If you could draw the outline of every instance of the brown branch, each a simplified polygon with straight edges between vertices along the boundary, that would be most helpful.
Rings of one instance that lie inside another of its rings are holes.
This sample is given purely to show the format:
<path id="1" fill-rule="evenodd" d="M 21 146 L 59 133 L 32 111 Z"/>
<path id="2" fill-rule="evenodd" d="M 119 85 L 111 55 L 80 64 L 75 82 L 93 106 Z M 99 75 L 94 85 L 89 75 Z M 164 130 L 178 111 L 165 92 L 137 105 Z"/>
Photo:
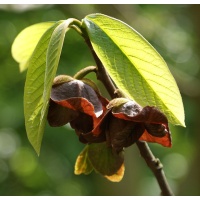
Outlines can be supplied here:
<path id="1" fill-rule="evenodd" d="M 173 193 L 169 186 L 163 170 L 163 166 L 159 160 L 160 159 L 155 158 L 155 157 L 151 151 L 147 143 L 145 142 L 138 141 L 137 144 L 138 147 L 141 155 L 143 157 L 147 164 L 154 174 L 157 180 L 161 190 L 161 195 L 166 196 L 171 196 L 174 194 Z M 84 38 L 87 44 L 91 51 L 98 68 L 97 73 L 97 78 L 102 82 L 112 98 L 114 98 L 118 97 L 117 89 L 110 78 L 101 62 L 93 49 L 93 48 L 87 35 L 84 35 Z"/>
<path id="2" fill-rule="evenodd" d="M 168 183 L 163 170 L 163 166 L 159 159 L 154 156 L 146 142 L 138 141 L 136 143 L 139 149 L 141 155 L 144 159 L 149 168 L 151 169 L 155 176 L 161 189 L 161 195 L 166 196 L 172 196 L 174 195 Z"/>
<path id="3" fill-rule="evenodd" d="M 93 48 L 90 42 L 89 38 L 84 38 L 86 42 L 86 43 L 90 49 L 92 53 L 94 59 L 96 63 L 98 69 L 97 70 L 97 74 L 96 72 L 97 78 L 97 79 L 101 81 L 104 85 L 108 92 L 111 97 L 111 98 L 115 98 L 117 97 L 116 94 L 116 88 L 111 79 L 107 73 L 105 69 L 100 60 L 93 49 Z"/>

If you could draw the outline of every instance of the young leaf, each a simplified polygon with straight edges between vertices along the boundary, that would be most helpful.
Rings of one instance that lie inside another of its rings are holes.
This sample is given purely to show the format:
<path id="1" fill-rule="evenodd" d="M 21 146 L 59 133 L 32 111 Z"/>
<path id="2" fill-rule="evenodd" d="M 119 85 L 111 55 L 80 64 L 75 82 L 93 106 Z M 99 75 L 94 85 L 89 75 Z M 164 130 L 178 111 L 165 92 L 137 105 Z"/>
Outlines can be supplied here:
<path id="1" fill-rule="evenodd" d="M 24 105 L 25 121 L 26 129 L 29 140 L 36 151 L 39 154 L 45 125 L 47 112 L 47 108 L 49 101 L 51 88 L 52 84 L 57 68 L 64 39 L 65 33 L 69 25 L 72 21 L 72 18 L 67 20 L 58 22 L 53 26 L 45 32 L 35 49 L 28 63 L 28 69 L 25 87 L 24 100 Z"/>
<path id="2" fill-rule="evenodd" d="M 119 170 L 113 175 L 109 176 L 106 176 L 104 177 L 113 182 L 120 182 L 122 179 L 124 175 L 125 168 L 124 163 L 123 163 Z"/>
<path id="3" fill-rule="evenodd" d="M 154 48 L 135 30 L 123 22 L 105 15 L 99 14 L 92 14 L 87 16 L 83 20 L 83 28 L 85 28 L 87 32 L 95 52 L 100 59 L 109 74 L 120 90 L 126 93 L 128 97 L 135 100 L 143 106 L 149 105 L 158 107 L 167 117 L 172 124 L 175 124 L 185 126 L 184 117 L 184 112 L 182 100 L 178 87 L 164 60 Z"/>
<path id="4" fill-rule="evenodd" d="M 87 174 L 86 175 L 91 173 L 93 169 L 93 167 L 88 158 L 88 144 L 79 155 L 77 158 L 75 165 L 74 173 L 77 175 L 79 175 L 83 173 L 83 174 Z"/>
<path id="5" fill-rule="evenodd" d="M 56 23 L 54 22 L 42 22 L 44 23 L 40 23 L 32 25 L 28 27 L 21 31 L 15 39 L 12 45 L 12 49 L 11 50 L 13 58 L 18 62 L 19 62 L 20 71 L 22 72 L 23 71 L 28 67 L 27 62 L 28 60 L 31 56 L 37 44 L 42 36 L 47 30 L 48 29 Z"/>
<path id="6" fill-rule="evenodd" d="M 124 157 L 122 152 L 119 154 L 114 154 L 112 150 L 112 148 L 107 146 L 106 142 L 102 142 L 104 143 L 95 143 L 89 144 L 88 149 L 88 157 L 95 170 L 107 178 L 107 177 L 111 177 L 108 179 L 114 181 L 119 181 L 123 178 L 124 170 L 121 170 L 125 168 L 122 166 L 124 162 Z M 113 179 L 112 177 L 113 175 Z"/>

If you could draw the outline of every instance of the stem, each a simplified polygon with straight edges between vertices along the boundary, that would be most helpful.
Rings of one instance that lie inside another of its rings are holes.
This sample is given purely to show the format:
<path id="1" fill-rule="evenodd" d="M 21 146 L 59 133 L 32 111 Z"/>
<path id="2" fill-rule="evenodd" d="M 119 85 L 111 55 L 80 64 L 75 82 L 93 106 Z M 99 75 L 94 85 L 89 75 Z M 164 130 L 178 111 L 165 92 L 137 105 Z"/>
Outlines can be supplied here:
<path id="1" fill-rule="evenodd" d="M 159 159 L 155 157 L 149 147 L 146 142 L 138 141 L 136 143 L 139 149 L 141 155 L 144 159 L 149 168 L 151 169 L 155 176 L 161 189 L 161 195 L 166 196 L 172 196 L 174 195 L 169 185 L 165 176 L 165 174 L 163 170 L 163 166 Z"/>
<path id="2" fill-rule="evenodd" d="M 97 56 L 90 42 L 89 38 L 85 37 L 84 38 L 86 43 L 90 49 L 92 53 L 94 59 L 96 63 L 97 67 L 98 68 L 96 73 L 97 79 L 101 81 L 104 85 L 108 92 L 111 97 L 111 98 L 115 98 L 117 97 L 116 93 L 117 89 L 113 83 L 111 79 L 103 66 L 100 60 Z"/>
<path id="3" fill-rule="evenodd" d="M 163 167 L 158 158 L 157 160 L 151 151 L 147 143 L 145 142 L 137 141 L 137 145 L 140 151 L 141 156 L 143 157 L 147 164 L 154 174 L 157 180 L 161 190 L 161 195 L 170 196 L 174 195 L 173 194 L 172 190 L 171 190 L 164 173 L 163 168 L 162 170 Z M 109 93 L 112 99 L 120 96 L 119 93 L 118 89 L 115 86 L 112 81 L 101 62 L 95 52 L 86 33 L 82 30 L 85 41 L 91 51 L 98 68 L 97 73 L 97 79 L 98 79 L 102 82 Z"/>
<path id="4" fill-rule="evenodd" d="M 97 67 L 95 66 L 90 66 L 86 67 L 77 72 L 74 76 L 75 79 L 81 79 L 87 75 L 88 74 L 92 72 L 97 72 Z"/>
<path id="5" fill-rule="evenodd" d="M 80 28 L 75 25 L 70 25 L 70 28 L 72 28 L 82 36 L 83 34 Z"/>
<path id="6" fill-rule="evenodd" d="M 74 18 L 71 19 L 73 20 L 71 24 L 70 23 L 70 28 L 72 28 L 76 31 L 82 36 L 83 36 L 82 29 L 81 31 L 82 22 Z"/>

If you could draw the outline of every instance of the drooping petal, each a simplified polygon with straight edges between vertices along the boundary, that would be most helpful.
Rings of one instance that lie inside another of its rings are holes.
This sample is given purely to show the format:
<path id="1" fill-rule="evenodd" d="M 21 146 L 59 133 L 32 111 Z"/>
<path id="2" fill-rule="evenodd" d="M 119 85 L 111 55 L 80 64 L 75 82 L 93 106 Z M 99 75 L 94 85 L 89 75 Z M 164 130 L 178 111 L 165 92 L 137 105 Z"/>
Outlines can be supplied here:
<path id="1" fill-rule="evenodd" d="M 57 127 L 62 126 L 66 124 L 74 119 L 79 116 L 78 112 L 75 111 L 66 107 L 64 107 L 56 103 L 50 99 L 49 108 L 47 118 L 49 125 L 53 127 Z"/>
<path id="2" fill-rule="evenodd" d="M 50 99 L 50 103 L 49 112 L 48 116 L 50 125 L 56 126 L 60 126 L 66 123 L 70 122 L 71 126 L 75 129 L 76 133 L 80 136 L 80 140 L 85 143 L 87 142 L 87 139 L 84 139 L 83 135 L 86 133 L 90 141 L 92 137 L 90 135 L 94 133 L 93 131 L 95 128 L 95 138 L 99 133 L 100 128 L 96 128 L 99 123 L 104 116 L 108 102 L 108 100 L 101 96 L 97 87 L 93 82 L 87 79 L 82 80 L 77 80 L 69 76 L 64 75 L 60 75 L 55 78 L 52 88 Z M 96 140 L 96 138 L 93 139 Z"/>
<path id="3" fill-rule="evenodd" d="M 113 109 L 112 112 L 115 117 L 119 118 L 136 122 L 150 123 L 161 124 L 167 124 L 168 122 L 166 116 L 155 107 L 147 106 L 143 108 L 141 107 L 136 103 L 132 101 L 130 101 L 120 106 Z"/>
<path id="4" fill-rule="evenodd" d="M 92 129 L 90 129 L 91 132 L 93 128 L 96 127 L 96 126 L 104 115 L 103 110 L 104 112 L 104 108 L 102 105 L 102 114 L 98 117 L 96 116 L 98 116 L 95 112 L 93 104 L 90 103 L 87 99 L 79 97 L 75 98 L 71 98 L 66 100 L 60 101 L 54 101 L 58 104 L 64 107 L 71 109 L 80 113 L 83 113 L 87 115 L 92 117 L 93 122 L 93 126 Z"/>
<path id="5" fill-rule="evenodd" d="M 111 115 L 109 121 L 109 123 L 106 130 L 107 141 L 112 147 L 115 152 L 118 153 L 122 151 L 124 147 L 126 147 L 130 146 L 136 142 L 140 137 L 143 133 L 145 129 L 144 128 L 141 124 L 130 121 L 125 120 L 117 118 L 116 118 Z"/>
<path id="6" fill-rule="evenodd" d="M 107 124 L 109 119 L 108 116 L 110 112 L 110 111 L 106 110 L 103 115 L 98 118 L 97 118 L 95 126 L 93 126 L 93 128 L 90 132 L 84 133 L 79 133 L 79 140 L 84 143 L 98 143 L 106 141 L 106 132 Z"/>
<path id="7" fill-rule="evenodd" d="M 171 135 L 169 129 L 165 136 L 161 137 L 152 136 L 154 135 L 148 133 L 147 130 L 145 130 L 141 137 L 140 136 L 139 140 L 148 142 L 152 142 L 160 144 L 164 146 L 165 147 L 171 147 L 172 145 L 171 139 Z"/>
<path id="8" fill-rule="evenodd" d="M 53 85 L 51 93 L 51 99 L 54 101 L 59 102 L 73 98 L 81 98 L 86 99 L 93 105 L 96 116 L 99 117 L 103 112 L 102 104 L 93 88 L 83 82 L 79 80 L 72 80 L 74 81 L 65 82 L 61 84 L 55 85 Z"/>
<path id="9" fill-rule="evenodd" d="M 70 122 L 71 128 L 72 126 L 73 130 L 74 128 L 78 136 L 83 133 L 84 134 L 90 132 L 93 128 L 93 118 L 91 116 L 81 112 L 79 112 L 79 116 L 75 118 L 75 119 Z"/>
<path id="10" fill-rule="evenodd" d="M 94 116 L 96 117 L 94 109 L 94 107 L 87 99 L 80 97 L 73 97 L 75 98 L 70 98 L 65 100 L 57 101 L 54 100 L 54 102 L 64 107 L 80 112 L 84 113 L 93 117 Z"/>
<path id="11" fill-rule="evenodd" d="M 149 142 L 153 142 L 158 143 L 166 147 L 171 147 L 171 136 L 168 125 L 168 121 L 165 115 L 161 112 L 155 107 L 147 106 L 143 108 L 139 106 L 136 102 L 132 101 L 129 101 L 116 107 L 113 107 L 112 112 L 113 116 L 119 119 L 121 119 L 134 122 L 139 124 L 139 126 L 144 127 L 143 132 L 143 133 L 139 139 L 139 140 L 143 140 Z"/>
<path id="12" fill-rule="evenodd" d="M 128 101 L 117 106 L 115 106 L 112 108 L 112 112 L 114 115 L 117 114 L 121 114 L 123 115 L 118 115 L 119 117 L 117 118 L 123 118 L 121 119 L 129 120 L 130 117 L 130 121 L 134 121 L 131 119 L 136 116 L 141 112 L 142 108 L 140 105 L 133 101 L 129 101 L 131 100 Z"/>

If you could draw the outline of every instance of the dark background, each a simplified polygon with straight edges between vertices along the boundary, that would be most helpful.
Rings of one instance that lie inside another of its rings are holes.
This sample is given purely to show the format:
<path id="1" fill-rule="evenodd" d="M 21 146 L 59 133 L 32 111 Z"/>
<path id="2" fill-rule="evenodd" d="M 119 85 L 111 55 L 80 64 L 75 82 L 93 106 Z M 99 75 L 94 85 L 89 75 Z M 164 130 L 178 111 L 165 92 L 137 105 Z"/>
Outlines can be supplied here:
<path id="1" fill-rule="evenodd" d="M 46 21 L 55 21 L 74 17 L 80 20 L 90 13 L 103 13 L 121 20 L 133 27 L 145 37 L 157 50 L 163 56 L 176 80 L 181 92 L 185 109 L 186 128 L 170 125 L 172 134 L 173 148 L 165 148 L 157 144 L 150 144 L 153 154 L 160 159 L 164 166 L 164 170 L 170 185 L 176 195 L 200 195 L 200 144 L 199 118 L 200 106 L 200 39 L 200 27 L 199 23 L 200 15 L 200 5 L 194 5 L 77 5 L 14 5 L 0 5 L 0 125 L 0 195 L 119 195 L 159 195 L 160 191 L 155 178 L 140 156 L 136 144 L 125 150 L 125 175 L 121 183 L 112 183 L 93 171 L 90 175 L 74 175 L 74 166 L 76 158 L 84 146 L 79 141 L 72 129 L 68 126 L 57 128 L 46 127 L 42 145 L 40 158 L 36 155 L 27 138 L 24 125 L 23 106 L 23 94 L 26 72 L 20 73 L 18 65 L 11 56 L 11 46 L 14 39 L 19 32 L 26 27 L 35 23 Z M 58 74 L 68 74 L 72 75 L 84 67 L 95 64 L 89 51 L 83 40 L 74 30 L 70 30 L 66 36 L 58 71 Z M 89 76 L 94 79 L 94 75 Z"/>

